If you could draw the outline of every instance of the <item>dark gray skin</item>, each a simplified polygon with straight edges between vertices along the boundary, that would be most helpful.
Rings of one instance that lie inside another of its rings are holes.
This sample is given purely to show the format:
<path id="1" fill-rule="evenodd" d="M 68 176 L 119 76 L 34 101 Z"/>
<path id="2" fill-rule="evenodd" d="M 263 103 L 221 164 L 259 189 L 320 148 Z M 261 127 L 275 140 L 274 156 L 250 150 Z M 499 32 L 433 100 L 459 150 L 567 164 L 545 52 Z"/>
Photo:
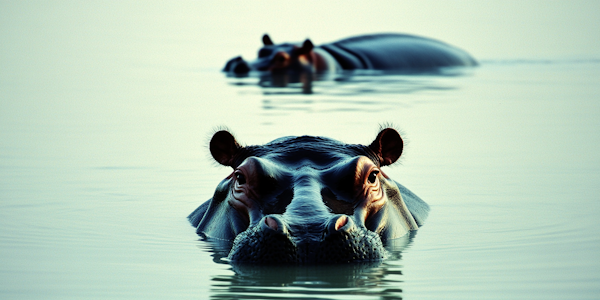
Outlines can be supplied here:
<path id="1" fill-rule="evenodd" d="M 258 52 L 258 59 L 249 63 L 239 56 L 228 61 L 223 71 L 231 74 L 242 75 L 253 71 L 277 73 L 309 73 L 336 72 L 346 70 L 380 70 L 414 72 L 429 71 L 445 67 L 470 66 L 476 66 L 478 62 L 465 51 L 437 40 L 405 34 L 378 34 L 353 37 L 315 47 L 309 39 L 300 44 L 287 43 L 275 45 L 266 33 L 263 37 L 263 46 Z"/>
<path id="2" fill-rule="evenodd" d="M 328 138 L 307 136 L 281 138 L 264 145 L 242 147 L 228 131 L 216 132 L 210 141 L 210 151 L 215 161 L 232 168 L 233 172 L 218 185 L 212 198 L 204 203 L 188 216 L 197 233 L 205 238 L 227 244 L 228 260 L 239 263 L 281 264 L 286 263 L 340 263 L 374 261 L 380 260 L 388 256 L 385 247 L 390 240 L 399 238 L 419 228 L 425 220 L 430 209 L 427 204 L 403 186 L 386 176 L 380 168 L 395 163 L 402 153 L 403 145 L 402 139 L 396 130 L 388 128 L 382 130 L 370 145 L 345 144 Z"/>

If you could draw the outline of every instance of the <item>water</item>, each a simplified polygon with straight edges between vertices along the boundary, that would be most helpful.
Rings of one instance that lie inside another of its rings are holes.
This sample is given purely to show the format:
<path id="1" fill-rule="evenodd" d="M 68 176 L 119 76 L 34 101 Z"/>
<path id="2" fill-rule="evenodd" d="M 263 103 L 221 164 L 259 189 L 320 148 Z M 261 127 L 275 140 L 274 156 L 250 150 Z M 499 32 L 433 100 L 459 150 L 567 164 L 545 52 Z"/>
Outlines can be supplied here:
<path id="1" fill-rule="evenodd" d="M 255 14 L 261 7 L 213 8 L 202 4 L 156 5 L 142 8 L 130 3 L 105 5 L 60 3 L 54 5 L 1 3 L 0 87 L 0 296 L 7 299 L 164 298 L 258 299 L 265 298 L 348 299 L 496 299 L 596 299 L 600 297 L 600 155 L 600 63 L 593 43 L 581 52 L 573 51 L 574 36 L 562 36 L 571 46 L 547 51 L 546 45 L 525 45 L 525 49 L 496 53 L 476 31 L 465 41 L 459 25 L 437 32 L 439 38 L 460 45 L 482 59 L 481 67 L 444 76 L 364 75 L 317 82 L 308 96 L 298 87 L 262 88 L 255 79 L 229 79 L 217 71 L 229 57 L 257 49 L 260 36 L 275 20 L 251 23 L 246 8 Z M 215 128 L 227 125 L 243 144 L 260 144 L 285 135 L 323 135 L 350 143 L 371 143 L 380 125 L 388 122 L 399 128 L 408 143 L 400 163 L 384 171 L 431 204 L 432 211 L 426 223 L 401 251 L 382 263 L 373 265 L 245 268 L 224 263 L 207 242 L 200 241 L 184 217 L 211 196 L 217 183 L 231 171 L 212 162 L 206 145 Z M 314 33 L 324 24 L 280 27 L 272 37 L 302 39 L 310 33 L 325 42 L 361 32 L 354 27 L 362 25 L 369 31 L 392 31 L 389 26 L 361 21 L 344 28 L 336 15 L 330 30 Z M 424 27 L 422 34 L 444 21 L 427 25 L 406 21 L 406 28 Z M 585 8 L 577 21 L 578 26 L 593 23 Z M 504 22 L 482 24 L 499 28 Z M 235 24 L 236 18 L 253 26 Z M 282 31 L 295 28 L 289 37 Z M 550 58 L 535 56 L 537 50 Z"/>

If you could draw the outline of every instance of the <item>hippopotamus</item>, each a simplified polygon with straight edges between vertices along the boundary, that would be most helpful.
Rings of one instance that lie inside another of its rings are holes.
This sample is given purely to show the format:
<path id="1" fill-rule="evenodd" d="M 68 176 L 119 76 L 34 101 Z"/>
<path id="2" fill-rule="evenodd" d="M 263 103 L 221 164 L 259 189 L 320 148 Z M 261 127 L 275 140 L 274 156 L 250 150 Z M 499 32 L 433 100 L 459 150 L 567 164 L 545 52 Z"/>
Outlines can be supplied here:
<path id="1" fill-rule="evenodd" d="M 226 63 L 223 71 L 237 75 L 246 74 L 252 71 L 263 71 L 275 73 L 293 72 L 298 73 L 311 73 L 334 72 L 346 70 L 380 70 L 413 72 L 459 66 L 476 66 L 478 62 L 465 51 L 442 42 L 428 38 L 405 34 L 378 34 L 358 36 L 319 46 L 314 46 L 311 40 L 307 38 L 302 44 L 284 43 L 275 45 L 266 33 L 262 38 L 264 46 L 258 51 L 258 58 L 252 62 L 247 62 L 240 56 L 233 58 Z"/>
<path id="2" fill-rule="evenodd" d="M 263 145 L 241 146 L 230 132 L 223 130 L 214 133 L 209 145 L 211 155 L 218 163 L 232 168 L 232 172 L 218 184 L 212 198 L 202 204 L 187 217 L 199 236 L 227 245 L 227 260 L 237 263 L 283 264 L 341 263 L 380 261 L 388 255 L 386 245 L 417 230 L 427 218 L 430 206 L 405 187 L 387 176 L 382 169 L 397 161 L 403 151 L 403 141 L 396 129 L 384 128 L 369 145 L 347 144 L 329 138 L 314 136 L 292 136 L 279 138 Z"/>

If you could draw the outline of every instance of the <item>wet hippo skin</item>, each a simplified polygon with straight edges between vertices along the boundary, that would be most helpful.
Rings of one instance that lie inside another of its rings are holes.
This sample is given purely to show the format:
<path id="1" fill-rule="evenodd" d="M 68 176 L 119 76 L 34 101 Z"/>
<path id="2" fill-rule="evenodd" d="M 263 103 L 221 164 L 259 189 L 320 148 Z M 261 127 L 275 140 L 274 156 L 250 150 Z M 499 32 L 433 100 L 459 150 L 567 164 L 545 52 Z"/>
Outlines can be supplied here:
<path id="1" fill-rule="evenodd" d="M 228 131 L 216 132 L 210 142 L 210 152 L 217 162 L 232 168 L 232 173 L 217 186 L 213 196 L 188 216 L 197 233 L 205 238 L 227 244 L 228 257 L 230 261 L 268 264 L 279 263 L 343 263 L 381 260 L 387 256 L 386 245 L 390 240 L 402 237 L 422 226 L 430 210 L 426 203 L 406 188 L 390 178 L 383 172 L 382 167 L 394 164 L 402 154 L 403 142 L 397 131 L 387 127 L 381 131 L 370 145 L 348 144 L 324 137 L 306 136 L 280 138 L 264 145 L 242 147 Z"/>
<path id="2" fill-rule="evenodd" d="M 299 44 L 287 43 L 275 44 L 266 33 L 263 37 L 263 46 L 258 52 L 258 56 L 256 60 L 248 62 L 239 56 L 228 61 L 222 71 L 234 74 L 246 74 L 252 71 L 261 71 L 278 73 L 289 72 L 334 72 L 346 70 L 389 70 L 415 72 L 446 67 L 469 66 L 477 66 L 477 61 L 470 55 L 466 51 L 437 40 L 406 34 L 378 34 L 358 36 L 319 46 L 314 46 L 310 38 Z"/>

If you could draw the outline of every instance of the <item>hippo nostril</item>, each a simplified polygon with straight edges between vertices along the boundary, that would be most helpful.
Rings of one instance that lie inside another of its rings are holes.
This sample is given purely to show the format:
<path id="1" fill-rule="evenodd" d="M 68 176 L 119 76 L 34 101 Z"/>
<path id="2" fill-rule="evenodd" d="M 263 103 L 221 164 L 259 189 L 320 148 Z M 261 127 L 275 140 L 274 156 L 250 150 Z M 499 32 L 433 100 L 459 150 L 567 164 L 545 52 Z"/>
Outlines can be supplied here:
<path id="1" fill-rule="evenodd" d="M 268 234 L 274 233 L 287 235 L 289 232 L 287 226 L 283 223 L 281 219 L 276 216 L 270 215 L 269 216 L 265 216 L 259 223 L 258 227 L 262 228 L 261 230 L 265 232 L 271 232 Z"/>
<path id="2" fill-rule="evenodd" d="M 278 225 L 276 221 L 272 218 L 270 217 L 266 217 L 265 220 L 265 224 L 272 229 L 276 231 L 277 231 L 279 226 Z"/>
<path id="3" fill-rule="evenodd" d="M 344 232 L 348 233 L 353 231 L 357 228 L 352 220 L 352 219 L 345 215 L 341 215 L 331 219 L 327 227 L 326 234 L 328 235 L 344 233 Z"/>
<path id="4" fill-rule="evenodd" d="M 345 216 L 340 216 L 335 223 L 335 227 L 334 227 L 336 231 L 339 231 L 343 226 L 347 224 L 348 220 L 349 219 Z"/>

